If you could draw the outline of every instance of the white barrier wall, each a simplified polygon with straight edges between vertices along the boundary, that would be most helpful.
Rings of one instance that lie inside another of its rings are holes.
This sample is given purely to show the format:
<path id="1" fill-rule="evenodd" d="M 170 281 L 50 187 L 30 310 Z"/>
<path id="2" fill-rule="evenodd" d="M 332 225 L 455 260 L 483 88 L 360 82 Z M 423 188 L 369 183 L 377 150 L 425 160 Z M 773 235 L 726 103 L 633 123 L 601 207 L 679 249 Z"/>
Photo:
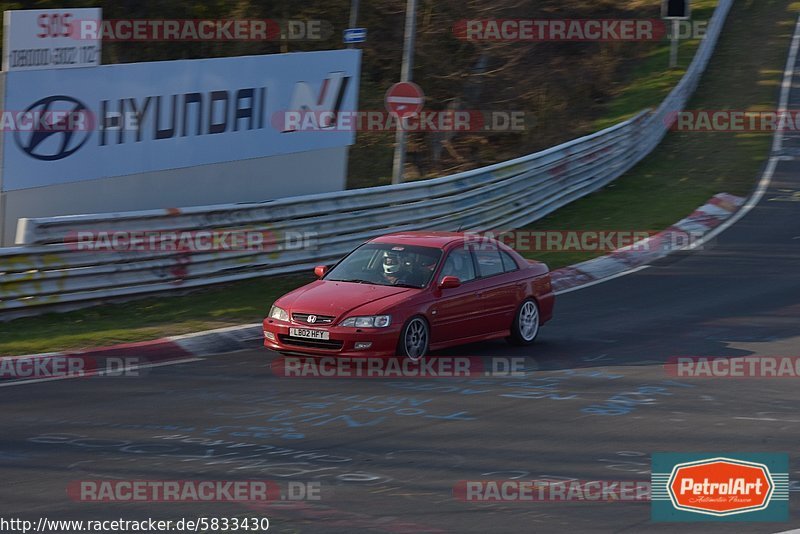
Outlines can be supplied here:
<path id="1" fill-rule="evenodd" d="M 284 131 L 282 116 L 286 110 L 349 111 L 357 107 L 360 50 L 333 51 L 114 65 L 63 70 L 13 71 L 4 74 L 4 112 L 52 118 L 58 112 L 84 126 L 70 131 L 43 131 L 4 128 L 0 184 L 2 217 L 1 244 L 11 246 L 18 218 L 257 201 L 297 195 L 336 191 L 345 188 L 347 147 L 354 142 L 354 131 L 300 132 Z"/>
<path id="2" fill-rule="evenodd" d="M 2 242 L 5 247 L 13 244 L 18 218 L 88 213 L 97 209 L 98 203 L 102 203 L 103 211 L 128 211 L 142 209 L 206 205 L 211 204 L 261 201 L 310 193 L 324 193 L 344 190 L 347 170 L 348 151 L 346 147 L 315 150 L 311 158 L 307 152 L 178 169 L 16 190 L 3 193 L 5 205 Z"/>

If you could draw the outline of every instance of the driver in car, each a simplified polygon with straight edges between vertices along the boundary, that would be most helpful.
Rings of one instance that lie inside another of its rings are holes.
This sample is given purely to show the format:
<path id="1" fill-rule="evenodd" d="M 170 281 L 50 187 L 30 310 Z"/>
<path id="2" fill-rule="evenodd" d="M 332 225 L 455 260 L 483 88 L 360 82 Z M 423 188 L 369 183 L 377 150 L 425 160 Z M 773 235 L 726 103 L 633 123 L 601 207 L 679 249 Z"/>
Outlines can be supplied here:
<path id="1" fill-rule="evenodd" d="M 398 250 L 386 250 L 383 255 L 383 278 L 388 284 L 395 285 L 404 285 L 421 286 L 424 282 L 423 278 L 411 255 Z"/>

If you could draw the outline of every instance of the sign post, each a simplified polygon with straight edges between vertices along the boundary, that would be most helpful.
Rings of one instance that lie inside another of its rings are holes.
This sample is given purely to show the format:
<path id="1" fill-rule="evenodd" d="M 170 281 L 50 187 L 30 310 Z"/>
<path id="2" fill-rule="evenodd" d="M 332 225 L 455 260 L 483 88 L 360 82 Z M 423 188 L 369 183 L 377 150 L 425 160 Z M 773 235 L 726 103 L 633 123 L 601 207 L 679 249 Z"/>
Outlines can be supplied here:
<path id="1" fill-rule="evenodd" d="M 669 68 L 673 69 L 677 67 L 680 24 L 680 20 L 688 20 L 690 17 L 690 0 L 662 0 L 662 18 L 665 20 L 671 20 L 672 24 L 671 31 L 671 37 L 670 60 Z"/>
<path id="2" fill-rule="evenodd" d="M 416 24 L 416 12 L 417 0 L 408 0 L 406 11 L 403 60 L 401 70 L 401 82 L 410 82 L 412 78 L 414 47 Z M 396 142 L 393 166 L 393 172 L 392 183 L 397 184 L 402 183 L 405 164 L 405 155 L 406 133 L 399 120 L 396 132 Z"/>
<path id="3" fill-rule="evenodd" d="M 405 136 L 404 119 L 421 111 L 424 101 L 424 96 L 421 88 L 413 82 L 400 82 L 393 85 L 387 92 L 385 96 L 386 109 L 397 117 L 396 143 L 397 142 L 395 154 L 392 184 L 403 183 L 403 170 L 405 158 Z"/>
<path id="4" fill-rule="evenodd" d="M 349 20 L 348 29 L 352 29 L 356 27 L 358 16 L 359 6 L 360 0 L 351 0 L 351 7 Z M 354 48 L 354 42 L 348 42 L 347 37 L 347 30 L 345 30 L 344 35 L 344 41 L 348 48 Z M 366 37 L 366 31 L 364 36 Z"/>

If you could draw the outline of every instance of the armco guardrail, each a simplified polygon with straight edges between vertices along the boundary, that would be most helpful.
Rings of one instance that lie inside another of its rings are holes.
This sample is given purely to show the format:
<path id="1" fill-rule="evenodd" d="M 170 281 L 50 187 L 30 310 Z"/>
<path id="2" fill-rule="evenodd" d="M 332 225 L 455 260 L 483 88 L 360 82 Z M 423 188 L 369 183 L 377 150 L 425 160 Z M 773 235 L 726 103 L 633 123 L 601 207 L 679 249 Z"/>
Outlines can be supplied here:
<path id="1" fill-rule="evenodd" d="M 296 272 L 336 260 L 363 241 L 391 230 L 431 229 L 444 230 L 478 230 L 518 228 L 600 188 L 624 174 L 658 145 L 668 129 L 670 114 L 682 109 L 705 69 L 733 0 L 721 0 L 709 25 L 708 32 L 685 76 L 655 112 L 644 111 L 635 118 L 594 134 L 525 157 L 448 177 L 404 184 L 254 203 L 19 220 L 17 241 L 24 245 L 0 249 L 0 317 L 5 319 L 37 313 L 52 307 L 73 307 L 108 299 L 176 290 L 267 275 Z M 280 238 L 285 232 L 315 232 L 317 247 L 298 250 L 193 252 L 92 252 L 78 250 L 68 243 L 78 231 L 193 231 L 214 229 L 261 231 Z"/>

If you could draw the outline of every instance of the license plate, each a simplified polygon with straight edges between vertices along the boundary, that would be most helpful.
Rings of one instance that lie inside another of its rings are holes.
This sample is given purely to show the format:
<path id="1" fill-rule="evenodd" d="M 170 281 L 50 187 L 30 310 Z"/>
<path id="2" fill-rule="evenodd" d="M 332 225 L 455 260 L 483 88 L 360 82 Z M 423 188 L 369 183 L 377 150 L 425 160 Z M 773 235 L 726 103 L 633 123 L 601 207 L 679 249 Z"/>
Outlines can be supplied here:
<path id="1" fill-rule="evenodd" d="M 300 328 L 290 328 L 290 335 L 294 337 L 313 339 L 325 340 L 329 340 L 329 333 L 328 331 L 312 329 Z"/>

